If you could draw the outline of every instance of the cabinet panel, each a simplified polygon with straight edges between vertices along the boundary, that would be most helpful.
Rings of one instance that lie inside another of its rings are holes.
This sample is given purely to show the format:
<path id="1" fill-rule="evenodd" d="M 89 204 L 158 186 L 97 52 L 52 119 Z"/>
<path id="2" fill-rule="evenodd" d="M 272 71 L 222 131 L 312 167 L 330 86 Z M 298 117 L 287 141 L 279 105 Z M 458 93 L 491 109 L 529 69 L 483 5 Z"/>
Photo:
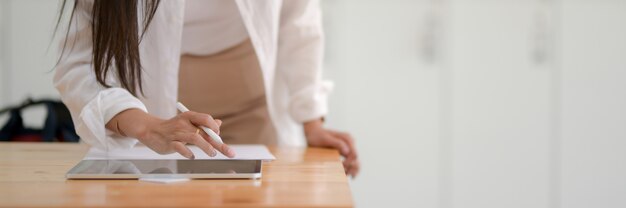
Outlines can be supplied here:
<path id="1" fill-rule="evenodd" d="M 451 6 L 451 41 L 449 46 L 450 70 L 448 99 L 450 103 L 448 121 L 450 135 L 444 139 L 450 140 L 450 156 L 443 164 L 448 166 L 449 175 L 443 198 L 444 207 L 548 207 L 550 188 L 550 160 L 552 75 L 549 67 L 535 62 L 533 58 L 535 27 L 537 5 L 531 2 L 511 1 L 454 1 Z"/>
<path id="2" fill-rule="evenodd" d="M 438 199 L 438 166 L 439 100 L 438 93 L 440 72 L 437 63 L 425 61 L 420 51 L 423 45 L 421 37 L 427 32 L 423 20 L 430 8 L 429 1 L 353 1 L 333 2 L 335 8 L 343 9 L 326 21 L 331 25 L 342 25 L 328 29 L 328 41 L 333 44 L 328 63 L 332 65 L 328 76 L 339 76 L 337 84 L 338 92 L 332 98 L 343 102 L 331 101 L 333 108 L 338 107 L 344 109 L 341 120 L 346 128 L 352 132 L 357 142 L 363 164 L 362 174 L 352 184 L 357 207 L 437 207 Z"/>
<path id="3" fill-rule="evenodd" d="M 561 11 L 562 27 L 562 85 L 562 144 L 561 155 L 562 159 L 561 172 L 561 207 L 574 208 L 581 207 L 626 207 L 626 134 L 626 2 L 622 1 L 604 0 L 606 1 L 566 1 Z"/>

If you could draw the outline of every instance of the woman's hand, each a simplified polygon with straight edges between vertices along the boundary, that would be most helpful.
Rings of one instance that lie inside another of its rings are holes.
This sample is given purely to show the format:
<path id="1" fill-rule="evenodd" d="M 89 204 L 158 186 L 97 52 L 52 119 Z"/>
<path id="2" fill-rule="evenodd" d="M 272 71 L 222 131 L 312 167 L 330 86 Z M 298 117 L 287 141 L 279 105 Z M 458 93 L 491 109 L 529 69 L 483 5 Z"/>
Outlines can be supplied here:
<path id="1" fill-rule="evenodd" d="M 217 154 L 216 149 L 228 157 L 234 157 L 234 152 L 225 144 L 221 144 L 215 141 L 196 126 L 202 126 L 207 127 L 219 134 L 220 120 L 214 120 L 210 115 L 191 111 L 179 114 L 169 120 L 165 120 L 157 118 L 137 109 L 129 109 L 118 114 L 107 123 L 107 128 L 121 135 L 137 138 L 141 142 L 154 151 L 160 154 L 166 154 L 176 152 L 189 159 L 194 159 L 195 157 L 190 149 L 186 147 L 186 144 L 193 144 L 197 146 L 210 156 L 214 156 Z"/>
<path id="2" fill-rule="evenodd" d="M 316 120 L 314 121 L 309 121 L 304 124 L 305 135 L 307 139 L 309 146 L 318 147 L 326 147 L 335 149 L 339 150 L 340 154 L 345 158 L 343 162 L 344 169 L 346 174 L 352 176 L 353 178 L 356 177 L 359 172 L 360 165 L 358 160 L 356 148 L 354 142 L 352 138 L 349 134 L 332 130 L 326 129 L 323 126 L 321 120 Z"/>

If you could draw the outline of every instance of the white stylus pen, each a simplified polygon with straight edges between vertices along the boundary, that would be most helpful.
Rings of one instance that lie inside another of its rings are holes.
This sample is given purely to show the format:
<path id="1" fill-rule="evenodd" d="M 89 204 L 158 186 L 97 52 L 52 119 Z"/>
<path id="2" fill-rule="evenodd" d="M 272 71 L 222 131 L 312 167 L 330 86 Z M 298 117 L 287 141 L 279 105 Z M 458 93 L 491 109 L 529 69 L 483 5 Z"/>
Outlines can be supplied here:
<path id="1" fill-rule="evenodd" d="M 223 144 L 223 142 L 220 136 L 208 127 L 201 126 L 202 130 L 206 133 L 214 140 L 220 143 L 221 144 Z M 177 108 L 179 111 L 184 113 L 185 112 L 189 111 L 189 109 L 185 107 L 182 103 L 178 102 L 177 103 Z"/>

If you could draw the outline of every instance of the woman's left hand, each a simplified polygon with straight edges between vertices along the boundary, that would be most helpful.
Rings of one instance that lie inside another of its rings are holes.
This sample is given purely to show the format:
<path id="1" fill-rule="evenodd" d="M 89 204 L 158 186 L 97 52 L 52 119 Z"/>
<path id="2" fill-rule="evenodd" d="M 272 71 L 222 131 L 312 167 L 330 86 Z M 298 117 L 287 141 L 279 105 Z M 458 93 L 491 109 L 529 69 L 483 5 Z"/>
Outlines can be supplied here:
<path id="1" fill-rule="evenodd" d="M 339 150 L 340 154 L 345 158 L 343 162 L 344 169 L 346 174 L 355 178 L 359 172 L 360 165 L 358 160 L 356 148 L 352 137 L 347 133 L 326 129 L 322 126 L 322 120 L 308 121 L 304 125 L 304 129 L 308 144 L 313 147 L 326 147 Z"/>

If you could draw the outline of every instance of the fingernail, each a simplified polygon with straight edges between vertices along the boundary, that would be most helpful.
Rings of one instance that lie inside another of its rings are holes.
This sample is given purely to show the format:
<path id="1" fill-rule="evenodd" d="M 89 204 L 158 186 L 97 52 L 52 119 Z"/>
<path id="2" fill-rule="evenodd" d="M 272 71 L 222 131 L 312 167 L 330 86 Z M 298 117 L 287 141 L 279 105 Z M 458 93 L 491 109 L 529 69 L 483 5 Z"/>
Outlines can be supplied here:
<path id="1" fill-rule="evenodd" d="M 214 150 L 212 150 L 211 155 L 211 157 L 215 157 L 217 154 L 218 153 Z"/>
<path id="2" fill-rule="evenodd" d="M 235 155 L 235 154 L 234 150 L 229 148 L 227 152 L 227 153 L 230 157 L 234 157 Z"/>
<path id="3" fill-rule="evenodd" d="M 192 154 L 189 158 L 190 160 L 194 160 L 195 159 L 195 155 Z"/>

